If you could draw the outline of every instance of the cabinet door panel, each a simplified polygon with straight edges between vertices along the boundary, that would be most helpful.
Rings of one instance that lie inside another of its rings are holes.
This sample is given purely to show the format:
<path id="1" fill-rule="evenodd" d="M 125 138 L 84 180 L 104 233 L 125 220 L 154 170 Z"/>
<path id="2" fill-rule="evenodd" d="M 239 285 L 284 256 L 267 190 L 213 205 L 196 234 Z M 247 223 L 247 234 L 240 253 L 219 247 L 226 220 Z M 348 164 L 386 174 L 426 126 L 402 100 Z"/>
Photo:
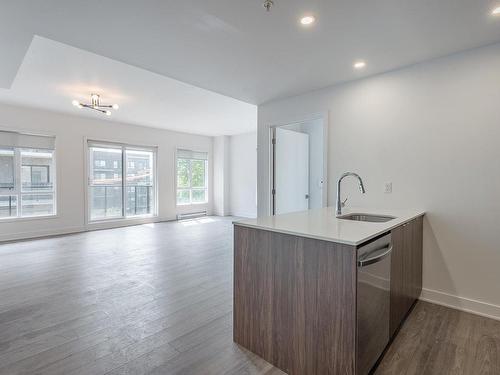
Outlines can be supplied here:
<path id="1" fill-rule="evenodd" d="M 422 287 L 422 225 L 423 219 L 420 217 L 393 230 L 392 234 L 393 250 L 391 264 L 391 307 L 390 322 L 391 336 L 395 332 L 402 322 L 415 301 L 419 298 Z"/>
<path id="2" fill-rule="evenodd" d="M 392 239 L 393 249 L 391 257 L 391 292 L 390 315 L 390 326 L 391 336 L 395 332 L 404 316 L 405 305 L 404 300 L 404 240 L 404 226 L 396 227 L 392 232 Z"/>
<path id="3" fill-rule="evenodd" d="M 411 222 L 411 272 L 412 276 L 411 281 L 411 291 L 412 303 L 419 298 L 421 293 L 422 287 L 422 276 L 423 256 L 422 252 L 423 242 L 423 217 L 419 217 Z"/>

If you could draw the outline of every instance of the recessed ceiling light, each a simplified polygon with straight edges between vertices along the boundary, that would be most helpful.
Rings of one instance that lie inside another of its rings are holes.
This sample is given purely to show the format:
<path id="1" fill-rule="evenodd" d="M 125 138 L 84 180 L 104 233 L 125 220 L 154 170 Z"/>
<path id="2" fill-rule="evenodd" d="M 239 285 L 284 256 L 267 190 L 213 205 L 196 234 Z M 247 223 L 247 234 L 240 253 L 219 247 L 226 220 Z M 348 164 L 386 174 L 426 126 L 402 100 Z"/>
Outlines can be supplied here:
<path id="1" fill-rule="evenodd" d="M 305 26 L 307 26 L 313 24 L 315 21 L 315 17 L 313 16 L 305 16 L 300 19 L 300 23 Z"/>
<path id="2" fill-rule="evenodd" d="M 354 68 L 360 70 L 358 69 L 362 69 L 366 67 L 366 62 L 362 61 L 356 61 L 353 66 Z"/>
<path id="3" fill-rule="evenodd" d="M 494 8 L 491 13 L 492 15 L 496 16 L 500 15 L 500 6 L 499 6 L 495 8 Z"/>

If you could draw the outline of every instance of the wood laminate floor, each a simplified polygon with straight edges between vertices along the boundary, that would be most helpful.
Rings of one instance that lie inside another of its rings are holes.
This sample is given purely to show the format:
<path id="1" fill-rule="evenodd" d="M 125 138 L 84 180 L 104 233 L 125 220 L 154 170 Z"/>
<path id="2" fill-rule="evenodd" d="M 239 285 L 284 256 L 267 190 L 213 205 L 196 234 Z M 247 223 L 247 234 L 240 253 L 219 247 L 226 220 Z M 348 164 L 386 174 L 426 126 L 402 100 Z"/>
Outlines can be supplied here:
<path id="1" fill-rule="evenodd" d="M 260 374 L 275 375 L 284 373 L 254 355 L 240 348 L 232 342 L 232 227 L 230 219 L 209 217 L 186 222 L 153 224 L 0 245 L 0 374 L 191 374 L 196 375 L 243 374 Z M 425 303 L 419 303 L 384 358 L 375 374 L 500 374 L 500 322 L 486 319 Z"/>
<path id="2" fill-rule="evenodd" d="M 419 301 L 403 325 L 400 331 L 387 351 L 374 375 L 500 375 L 500 321 L 482 317 L 437 305 Z"/>

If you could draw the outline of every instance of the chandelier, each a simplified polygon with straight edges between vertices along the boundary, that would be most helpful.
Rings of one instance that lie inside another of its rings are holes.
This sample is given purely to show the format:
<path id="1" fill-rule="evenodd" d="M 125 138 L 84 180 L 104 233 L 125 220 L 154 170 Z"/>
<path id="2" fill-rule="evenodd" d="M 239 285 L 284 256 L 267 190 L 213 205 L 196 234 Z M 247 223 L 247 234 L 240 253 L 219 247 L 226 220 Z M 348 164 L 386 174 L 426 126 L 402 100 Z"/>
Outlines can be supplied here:
<path id="1" fill-rule="evenodd" d="M 91 94 L 90 97 L 90 103 L 82 103 L 77 100 L 73 100 L 72 103 L 75 107 L 82 108 L 80 109 L 85 108 L 95 110 L 108 116 L 110 116 L 112 112 L 111 113 L 110 109 L 118 110 L 119 106 L 118 104 L 106 105 L 101 104 L 100 99 L 100 95 L 96 94 Z"/>

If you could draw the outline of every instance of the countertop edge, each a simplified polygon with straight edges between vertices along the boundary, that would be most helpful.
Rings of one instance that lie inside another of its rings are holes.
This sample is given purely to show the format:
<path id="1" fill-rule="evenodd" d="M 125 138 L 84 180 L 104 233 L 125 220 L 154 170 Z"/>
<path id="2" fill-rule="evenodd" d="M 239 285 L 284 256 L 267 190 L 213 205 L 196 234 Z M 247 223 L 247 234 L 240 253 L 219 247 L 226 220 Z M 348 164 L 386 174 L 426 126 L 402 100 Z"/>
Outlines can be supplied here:
<path id="1" fill-rule="evenodd" d="M 357 241 L 349 241 L 336 238 L 322 236 L 304 232 L 299 232 L 278 228 L 273 228 L 256 224 L 235 221 L 231 222 L 234 226 L 238 226 L 250 228 L 291 235 L 301 237 L 319 240 L 341 244 L 345 245 L 356 246 L 356 247 L 382 234 L 407 223 L 419 217 L 425 216 L 426 212 L 422 211 L 412 215 L 410 215 L 403 220 L 398 220 L 393 224 L 381 229 L 376 230 L 374 233 Z"/>

